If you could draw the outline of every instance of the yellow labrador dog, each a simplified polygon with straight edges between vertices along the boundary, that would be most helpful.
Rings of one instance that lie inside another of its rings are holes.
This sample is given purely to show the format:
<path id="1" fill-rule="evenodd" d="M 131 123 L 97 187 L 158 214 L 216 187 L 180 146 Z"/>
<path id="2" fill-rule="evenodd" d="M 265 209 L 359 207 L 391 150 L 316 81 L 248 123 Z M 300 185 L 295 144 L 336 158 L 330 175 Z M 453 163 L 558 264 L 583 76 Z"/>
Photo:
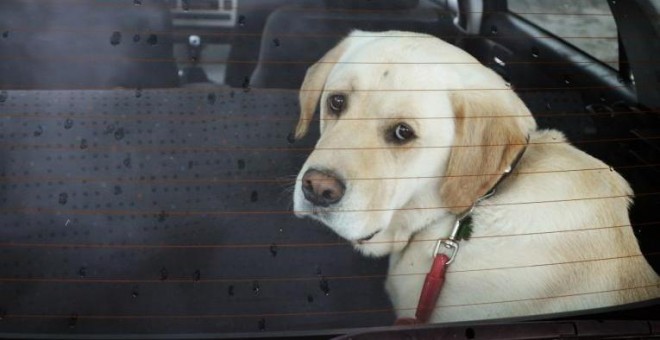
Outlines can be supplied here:
<path id="1" fill-rule="evenodd" d="M 425 276 L 433 262 L 437 241 L 449 237 L 459 216 L 468 215 L 472 221 L 472 237 L 462 241 L 447 271 L 445 284 L 429 321 L 438 322 L 500 318 L 553 313 L 617 305 L 660 297 L 660 279 L 643 257 L 629 224 L 628 209 L 634 194 L 626 181 L 602 162 L 570 145 L 559 131 L 539 129 L 526 106 L 498 75 L 458 48 L 428 35 L 395 31 L 376 33 L 356 30 L 308 70 L 300 94 L 301 116 L 295 132 L 297 139 L 305 135 L 318 102 L 321 116 L 321 137 L 298 175 L 294 196 L 294 212 L 321 221 L 367 256 L 391 256 L 386 288 L 399 317 L 414 317 Z M 494 188 L 495 194 L 483 199 Z"/>

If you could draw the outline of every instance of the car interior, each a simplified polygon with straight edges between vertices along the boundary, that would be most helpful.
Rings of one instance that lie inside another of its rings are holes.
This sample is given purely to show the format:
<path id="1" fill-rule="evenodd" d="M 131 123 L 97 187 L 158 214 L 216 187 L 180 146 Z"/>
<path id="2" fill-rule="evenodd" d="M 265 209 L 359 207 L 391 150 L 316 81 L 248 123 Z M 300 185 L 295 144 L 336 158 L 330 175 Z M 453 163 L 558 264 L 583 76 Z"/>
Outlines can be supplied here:
<path id="1" fill-rule="evenodd" d="M 575 146 L 611 165 L 629 181 L 635 192 L 631 226 L 649 263 L 660 273 L 660 142 L 660 66 L 655 57 L 660 54 L 660 0 L 585 0 L 583 6 L 565 0 L 146 0 L 2 0 L 0 8 L 0 337 L 182 337 L 298 336 L 370 338 L 403 337 L 412 330 L 394 326 L 394 312 L 383 287 L 388 259 L 365 258 L 320 223 L 295 218 L 291 212 L 291 189 L 297 173 L 319 136 L 317 125 L 305 139 L 294 142 L 291 135 L 299 115 L 298 92 L 307 69 L 354 29 L 377 31 L 398 30 L 430 34 L 466 50 L 505 79 L 529 107 L 540 127 L 560 129 Z M 656 320 L 638 327 L 643 334 L 659 336 L 660 299 L 638 305 L 560 315 L 539 316 L 501 322 L 527 321 L 521 334 L 555 337 L 595 325 L 586 320 Z M 503 331 L 487 325 L 459 324 L 416 327 L 418 337 L 455 336 L 469 338 Z M 571 329 L 545 327 L 552 322 L 578 320 Z"/>

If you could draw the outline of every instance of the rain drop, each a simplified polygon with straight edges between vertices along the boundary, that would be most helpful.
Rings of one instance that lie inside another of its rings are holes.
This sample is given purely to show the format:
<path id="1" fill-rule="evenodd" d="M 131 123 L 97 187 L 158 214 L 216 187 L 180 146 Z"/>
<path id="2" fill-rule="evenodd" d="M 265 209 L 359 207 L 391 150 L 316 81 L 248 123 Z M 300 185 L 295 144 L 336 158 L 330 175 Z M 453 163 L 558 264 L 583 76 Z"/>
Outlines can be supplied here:
<path id="1" fill-rule="evenodd" d="M 327 296 L 329 295 L 330 291 L 329 283 L 325 277 L 321 277 L 321 279 L 319 283 L 319 287 L 322 292 Z"/>
<path id="2" fill-rule="evenodd" d="M 58 201 L 59 204 L 64 205 L 67 203 L 68 199 L 68 194 L 63 192 L 59 194 Z"/>
<path id="3" fill-rule="evenodd" d="M 572 82 L 570 76 L 566 75 L 565 75 L 563 80 L 565 85 L 571 85 Z"/>
<path id="4" fill-rule="evenodd" d="M 43 128 L 40 124 L 37 128 L 38 129 L 34 131 L 33 134 L 36 137 L 41 136 L 43 133 Z"/>
<path id="5" fill-rule="evenodd" d="M 169 275 L 168 271 L 164 266 L 160 271 L 160 280 L 163 281 L 168 279 L 168 275 Z"/>
<path id="6" fill-rule="evenodd" d="M 77 324 L 79 316 L 75 313 L 71 315 L 68 321 L 68 324 L 69 328 L 75 328 Z"/>
<path id="7" fill-rule="evenodd" d="M 539 58 L 540 54 L 539 48 L 535 46 L 531 48 L 531 56 L 536 59 Z"/>
<path id="8" fill-rule="evenodd" d="M 245 160 L 241 159 L 240 158 L 237 162 L 238 169 L 241 170 L 245 169 L 246 163 L 245 165 Z"/>
<path id="9" fill-rule="evenodd" d="M 135 287 L 134 287 L 131 293 L 131 297 L 135 299 L 136 298 L 139 296 L 139 291 L 137 286 Z"/>
<path id="10" fill-rule="evenodd" d="M 266 322 L 265 318 L 261 318 L 258 323 L 258 327 L 260 331 L 264 331 L 266 328 Z"/>
<path id="11" fill-rule="evenodd" d="M 209 93 L 207 96 L 207 100 L 210 105 L 214 105 L 216 102 L 217 98 L 215 94 L 216 93 Z"/>
<path id="12" fill-rule="evenodd" d="M 129 153 L 124 160 L 122 162 L 125 167 L 130 168 L 131 168 L 131 157 Z"/>
<path id="13" fill-rule="evenodd" d="M 114 132 L 114 136 L 117 141 L 118 141 L 124 138 L 125 134 L 125 133 L 123 128 L 119 128 Z"/>
<path id="14" fill-rule="evenodd" d="M 612 173 L 614 171 L 613 167 L 610 166 L 609 169 Z"/>
<path id="15" fill-rule="evenodd" d="M 9 31 L 5 31 L 2 33 L 2 37 L 4 38 L 8 38 L 9 36 Z"/>
<path id="16" fill-rule="evenodd" d="M 287 140 L 289 144 L 294 144 L 295 142 L 296 141 L 294 132 L 290 132 L 287 136 Z"/>
<path id="17" fill-rule="evenodd" d="M 270 248 L 270 252 L 272 256 L 272 257 L 276 257 L 278 253 L 278 246 L 275 244 L 271 244 Z"/>
<path id="18" fill-rule="evenodd" d="M 249 77 L 244 77 L 244 80 L 242 84 L 242 89 L 243 87 L 244 92 L 249 92 L 250 90 L 250 81 Z"/>
<path id="19" fill-rule="evenodd" d="M 238 22 L 239 26 L 244 27 L 246 23 L 246 17 L 244 15 L 240 15 L 238 19 Z"/>
<path id="20" fill-rule="evenodd" d="M 194 164 L 194 160 L 193 162 L 192 160 L 188 162 L 188 168 L 189 170 L 193 168 Z"/>
<path id="21" fill-rule="evenodd" d="M 150 34 L 147 39 L 147 43 L 151 45 L 156 45 L 158 42 L 158 38 L 156 34 Z"/>
<path id="22" fill-rule="evenodd" d="M 159 223 L 160 222 L 164 222 L 169 216 L 164 210 L 160 212 L 157 217 Z"/>
<path id="23" fill-rule="evenodd" d="M 111 124 L 107 126 L 104 132 L 104 134 L 110 134 L 114 132 L 116 128 L 115 125 Z"/>
<path id="24" fill-rule="evenodd" d="M 3 90 L 4 91 L 0 91 L 0 103 L 2 103 L 6 101 L 8 97 L 8 92 Z"/>
<path id="25" fill-rule="evenodd" d="M 141 6 L 142 4 L 142 0 L 133 0 L 134 5 L 137 6 Z"/>
<path id="26" fill-rule="evenodd" d="M 135 97 L 137 98 L 141 98 L 142 94 L 142 90 L 141 88 L 137 88 L 135 92 Z"/>
<path id="27" fill-rule="evenodd" d="M 87 271 L 86 267 L 81 267 L 78 272 L 78 273 L 80 277 L 80 278 L 84 278 L 86 277 Z"/>
<path id="28" fill-rule="evenodd" d="M 190 7 L 190 3 L 189 5 L 190 0 L 181 0 L 182 5 L 182 9 L 185 11 L 189 11 Z"/>
<path id="29" fill-rule="evenodd" d="M 260 287 L 258 281 L 253 281 L 252 289 L 255 295 L 259 295 L 260 289 Z"/>
<path id="30" fill-rule="evenodd" d="M 118 195 L 122 194 L 122 190 L 121 186 L 117 185 L 115 185 L 113 191 L 114 195 Z"/>
<path id="31" fill-rule="evenodd" d="M 308 303 L 312 303 L 314 301 L 314 297 L 310 294 L 308 296 L 307 294 L 307 299 Z"/>
<path id="32" fill-rule="evenodd" d="M 278 38 L 274 38 L 276 39 L 273 39 L 273 43 L 274 47 L 280 47 L 281 44 L 279 39 Z"/>
<path id="33" fill-rule="evenodd" d="M 75 122 L 71 119 L 69 118 L 65 120 L 64 124 L 64 128 L 67 129 L 71 129 L 73 127 L 74 123 Z"/>
<path id="34" fill-rule="evenodd" d="M 251 202 L 257 202 L 258 200 L 258 192 L 256 191 L 252 191 L 250 198 Z"/>
<path id="35" fill-rule="evenodd" d="M 121 43 L 121 39 L 122 37 L 120 32 L 116 31 L 114 32 L 113 32 L 110 38 L 110 43 L 111 45 L 116 46 L 120 44 Z"/>
<path id="36" fill-rule="evenodd" d="M 141 38 L 139 34 L 134 34 L 133 38 L 133 42 L 136 43 L 138 43 L 141 39 Z"/>
<path id="37" fill-rule="evenodd" d="M 228 295 L 230 296 L 234 296 L 235 292 L 234 291 L 234 287 L 235 286 L 231 285 L 229 286 L 228 287 Z"/>
<path id="38" fill-rule="evenodd" d="M 197 270 L 193 273 L 193 281 L 195 282 L 199 282 L 201 279 L 201 272 L 199 269 Z"/>
<path id="39" fill-rule="evenodd" d="M 4 320 L 6 317 L 7 313 L 5 309 L 0 308 L 0 321 Z"/>
<path id="40" fill-rule="evenodd" d="M 232 98 L 232 100 L 235 96 L 235 92 L 233 90 L 231 91 L 230 92 L 230 98 Z"/>
<path id="41" fill-rule="evenodd" d="M 493 25 L 492 27 L 491 25 L 491 34 L 493 34 L 494 35 L 498 33 L 498 29 L 497 26 Z"/>
<path id="42" fill-rule="evenodd" d="M 87 149 L 88 147 L 88 143 L 86 139 L 82 139 L 80 143 L 80 146 L 79 146 L 81 150 Z"/>

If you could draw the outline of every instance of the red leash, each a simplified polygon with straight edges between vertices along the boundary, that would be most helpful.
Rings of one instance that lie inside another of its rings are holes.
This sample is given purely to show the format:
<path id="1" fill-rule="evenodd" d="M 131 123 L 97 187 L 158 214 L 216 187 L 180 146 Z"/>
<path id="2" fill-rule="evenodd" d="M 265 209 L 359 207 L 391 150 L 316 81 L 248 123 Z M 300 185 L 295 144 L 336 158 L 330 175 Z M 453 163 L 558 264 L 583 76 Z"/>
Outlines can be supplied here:
<path id="1" fill-rule="evenodd" d="M 446 254 L 439 254 L 435 256 L 431 269 L 426 276 L 419 300 L 415 316 L 417 318 L 401 318 L 396 320 L 395 325 L 405 325 L 425 323 L 428 321 L 434 310 L 445 280 L 445 275 L 450 259 Z"/>

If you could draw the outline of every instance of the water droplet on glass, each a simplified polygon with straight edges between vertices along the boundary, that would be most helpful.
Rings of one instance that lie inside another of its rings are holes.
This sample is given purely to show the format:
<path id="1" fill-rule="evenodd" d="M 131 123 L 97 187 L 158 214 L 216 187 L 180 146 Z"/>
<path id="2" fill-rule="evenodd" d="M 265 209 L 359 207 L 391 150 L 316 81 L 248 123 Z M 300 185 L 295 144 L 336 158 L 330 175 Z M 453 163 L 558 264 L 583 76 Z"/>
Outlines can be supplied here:
<path id="1" fill-rule="evenodd" d="M 314 301 L 314 297 L 310 294 L 311 295 L 307 295 L 307 299 L 308 303 L 312 303 Z"/>
<path id="2" fill-rule="evenodd" d="M 319 287 L 320 289 L 326 296 L 329 295 L 330 291 L 329 283 L 325 277 L 321 277 L 321 279 L 319 283 Z"/>
<path id="3" fill-rule="evenodd" d="M 278 38 L 274 38 L 276 39 L 273 39 L 273 43 L 274 47 L 280 47 L 281 44 L 279 39 Z"/>
<path id="4" fill-rule="evenodd" d="M 151 45 L 156 45 L 158 42 L 158 38 L 156 34 L 150 34 L 147 39 L 147 43 Z"/>
<path id="5" fill-rule="evenodd" d="M 80 144 L 79 148 L 83 150 L 88 148 L 88 143 L 86 139 L 82 139 L 80 143 Z"/>
<path id="6" fill-rule="evenodd" d="M 130 168 L 131 168 L 131 157 L 129 153 L 124 160 L 122 162 L 125 167 Z"/>
<path id="7" fill-rule="evenodd" d="M 316 268 L 316 275 L 320 277 L 322 274 L 321 266 L 319 265 L 317 265 Z"/>
<path id="8" fill-rule="evenodd" d="M 121 43 L 121 39 L 122 37 L 120 32 L 116 31 L 114 32 L 113 32 L 110 38 L 110 41 L 111 45 L 116 46 L 120 44 Z"/>
<path id="9" fill-rule="evenodd" d="M 137 88 L 135 92 L 135 96 L 136 98 L 140 98 L 142 95 L 142 90 L 141 88 Z"/>
<path id="10" fill-rule="evenodd" d="M 537 58 L 539 58 L 540 54 L 540 52 L 538 48 L 538 47 L 533 46 L 535 47 L 532 47 L 531 52 L 532 57 L 536 59 Z"/>
<path id="11" fill-rule="evenodd" d="M 163 210 L 158 214 L 157 218 L 159 222 L 163 222 L 170 216 Z"/>
<path id="12" fill-rule="evenodd" d="M 230 91 L 230 98 L 234 98 L 235 97 L 235 93 L 232 89 L 232 91 Z"/>
<path id="13" fill-rule="evenodd" d="M 507 88 L 511 88 L 511 83 L 509 82 L 505 82 L 505 85 Z"/>
<path id="14" fill-rule="evenodd" d="M 134 34 L 133 37 L 133 39 L 132 39 L 134 43 L 138 43 L 141 39 L 141 38 L 140 34 Z"/>
<path id="15" fill-rule="evenodd" d="M 266 328 L 266 320 L 263 318 L 261 318 L 258 323 L 258 327 L 260 331 L 264 331 Z"/>
<path id="16" fill-rule="evenodd" d="M 69 328 L 75 328 L 77 324 L 79 316 L 75 313 L 71 315 L 68 321 L 68 324 Z"/>
<path id="17" fill-rule="evenodd" d="M 107 126 L 104 132 L 104 134 L 110 134 L 114 132 L 116 128 L 114 124 L 111 124 Z"/>
<path id="18" fill-rule="evenodd" d="M 238 169 L 241 170 L 245 169 L 246 163 L 245 165 L 245 160 L 241 159 L 240 158 L 237 162 Z"/>
<path id="19" fill-rule="evenodd" d="M 278 252 L 278 246 L 275 244 L 271 244 L 270 248 L 270 252 L 272 256 L 272 257 L 276 257 Z"/>
<path id="20" fill-rule="evenodd" d="M 250 91 L 250 81 L 249 77 L 245 77 L 243 83 L 242 82 L 242 87 L 245 93 Z"/>
<path id="21" fill-rule="evenodd" d="M 572 82 L 570 76 L 566 75 L 564 77 L 564 84 L 567 85 L 571 85 Z"/>
<path id="22" fill-rule="evenodd" d="M 609 169 L 612 173 L 614 171 L 613 167 L 610 166 Z"/>
<path id="23" fill-rule="evenodd" d="M 64 193 L 60 193 L 58 197 L 58 203 L 62 205 L 65 205 L 67 203 L 68 199 L 68 194 L 63 192 Z"/>
<path id="24" fill-rule="evenodd" d="M 33 133 L 34 136 L 37 137 L 42 135 L 43 133 L 43 128 L 40 124 L 35 131 Z"/>
<path id="25" fill-rule="evenodd" d="M 6 101 L 8 97 L 8 92 L 4 90 L 2 91 L 0 91 L 0 103 L 2 103 Z"/>
<path id="26" fill-rule="evenodd" d="M 86 276 L 86 269 L 87 271 L 86 267 L 81 267 L 78 272 L 78 273 L 81 278 L 85 278 Z"/>
<path id="27" fill-rule="evenodd" d="M 168 279 L 168 275 L 169 275 L 168 271 L 164 266 L 160 271 L 160 280 L 163 281 Z"/>
<path id="28" fill-rule="evenodd" d="M 229 286 L 228 287 L 228 295 L 230 296 L 234 296 L 235 292 L 234 291 L 234 287 L 235 286 L 231 285 Z"/>
<path id="29" fill-rule="evenodd" d="M 137 287 L 134 287 L 131 293 L 131 297 L 135 299 L 136 298 L 139 296 L 139 291 Z"/>
<path id="30" fill-rule="evenodd" d="M 123 191 L 122 190 L 121 186 L 117 185 L 115 185 L 113 191 L 114 195 L 118 195 L 122 194 Z"/>
<path id="31" fill-rule="evenodd" d="M 4 320 L 6 317 L 7 313 L 5 309 L 0 308 L 0 321 Z"/>
<path id="32" fill-rule="evenodd" d="M 294 144 L 295 142 L 296 141 L 294 132 L 290 132 L 287 136 L 287 140 L 289 144 Z"/>
<path id="33" fill-rule="evenodd" d="M 252 191 L 250 198 L 251 202 L 257 202 L 258 200 L 258 192 L 256 191 Z"/>
<path id="34" fill-rule="evenodd" d="M 67 129 L 71 129 L 73 127 L 74 121 L 71 119 L 69 118 L 65 120 L 64 124 L 64 128 Z"/>
<path id="35" fill-rule="evenodd" d="M 118 141 L 124 138 L 125 134 L 124 129 L 122 128 L 118 128 L 114 133 L 114 138 Z"/>
<path id="36" fill-rule="evenodd" d="M 217 98 L 215 94 L 216 93 L 209 93 L 207 96 L 207 100 L 210 105 L 214 105 L 216 102 Z"/>
<path id="37" fill-rule="evenodd" d="M 258 281 L 253 281 L 252 288 L 253 291 L 255 295 L 259 295 L 260 289 L 260 287 Z"/>
<path id="38" fill-rule="evenodd" d="M 199 282 L 201 279 L 201 272 L 199 269 L 197 270 L 193 273 L 193 281 L 195 282 Z"/>
<path id="39" fill-rule="evenodd" d="M 238 22 L 239 26 L 244 27 L 246 23 L 246 17 L 244 15 L 240 15 L 238 19 Z"/>
<path id="40" fill-rule="evenodd" d="M 192 160 L 188 162 L 188 169 L 192 169 L 194 165 L 194 163 Z"/>
<path id="41" fill-rule="evenodd" d="M 9 31 L 5 31 L 2 33 L 2 37 L 4 38 L 8 38 L 9 36 Z"/>
<path id="42" fill-rule="evenodd" d="M 190 0 L 181 0 L 182 8 L 185 11 L 189 11 L 190 7 L 190 3 L 189 5 Z"/>
<path id="43" fill-rule="evenodd" d="M 133 0 L 134 5 L 137 6 L 141 6 L 142 4 L 142 0 Z"/>
<path id="44" fill-rule="evenodd" d="M 493 25 L 492 27 L 491 25 L 491 34 L 493 34 L 494 35 L 498 33 L 498 29 L 497 26 Z"/>

